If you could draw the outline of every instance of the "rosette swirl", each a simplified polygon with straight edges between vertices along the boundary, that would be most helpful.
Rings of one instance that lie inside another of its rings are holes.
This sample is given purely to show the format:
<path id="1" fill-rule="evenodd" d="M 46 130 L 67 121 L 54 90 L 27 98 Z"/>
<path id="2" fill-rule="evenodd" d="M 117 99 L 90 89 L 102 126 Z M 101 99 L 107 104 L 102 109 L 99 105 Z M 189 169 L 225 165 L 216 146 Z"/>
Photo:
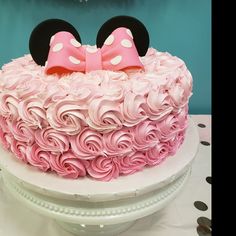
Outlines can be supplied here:
<path id="1" fill-rule="evenodd" d="M 78 101 L 68 99 L 64 99 L 47 109 L 47 115 L 48 121 L 51 126 L 52 127 L 57 130 L 62 131 L 70 135 L 76 134 L 80 132 L 83 125 L 84 125 L 85 115 L 85 108 L 77 102 Z"/>
<path id="2" fill-rule="evenodd" d="M 0 115 L 2 115 L 4 117 L 11 119 L 15 119 L 19 118 L 18 110 L 19 100 L 16 93 L 14 92 L 4 92 L 0 93 Z"/>
<path id="3" fill-rule="evenodd" d="M 100 156 L 96 158 L 92 160 L 91 159 L 87 170 L 90 176 L 95 179 L 103 181 L 110 181 L 110 180 L 118 177 L 120 172 L 120 168 L 119 159 L 116 157 L 108 157 Z"/>
<path id="4" fill-rule="evenodd" d="M 51 156 L 50 165 L 51 163 L 51 169 L 53 170 L 59 175 L 63 177 L 76 179 L 76 178 L 85 176 L 86 174 L 86 168 L 88 164 L 87 161 L 81 161 L 77 156 L 76 158 L 75 154 L 69 151 L 62 154 L 61 155 Z"/>
<path id="5" fill-rule="evenodd" d="M 34 141 L 34 133 L 33 129 L 32 129 L 23 121 L 22 120 L 18 121 L 14 120 L 15 121 L 8 122 L 8 126 L 14 137 L 14 138 L 18 140 L 18 141 L 25 142 L 29 145 L 32 145 Z"/>
<path id="6" fill-rule="evenodd" d="M 185 130 L 182 130 L 177 133 L 175 135 L 172 139 L 167 142 L 167 146 L 168 144 L 170 148 L 170 150 L 169 154 L 172 155 L 174 155 L 177 151 L 181 144 L 183 143 L 184 139 Z"/>
<path id="7" fill-rule="evenodd" d="M 154 146 L 158 143 L 159 143 L 158 132 L 158 130 L 156 126 L 155 127 L 155 123 L 149 120 L 144 120 L 146 121 L 142 122 L 135 127 L 134 130 L 133 140 L 135 149 L 142 151 L 146 150 Z"/>
<path id="8" fill-rule="evenodd" d="M 148 150 L 145 155 L 146 155 L 147 164 L 151 166 L 159 164 L 164 160 L 165 160 L 169 153 L 170 147 L 165 143 L 159 143 L 154 147 Z"/>
<path id="9" fill-rule="evenodd" d="M 124 175 L 126 175 L 134 173 L 141 170 L 147 164 L 146 160 L 146 156 L 141 152 L 137 152 L 132 155 L 122 157 L 120 160 L 120 173 Z"/>
<path id="10" fill-rule="evenodd" d="M 38 78 L 34 80 L 29 80 L 24 82 L 18 89 L 19 98 L 22 99 L 27 99 L 29 97 L 36 95 L 42 91 L 46 90 L 45 89 L 45 85 L 40 78 Z"/>
<path id="11" fill-rule="evenodd" d="M 68 90 L 67 86 L 62 86 L 64 85 L 51 83 L 46 87 L 46 90 L 47 92 L 44 97 L 44 101 L 43 103 L 45 108 L 48 108 L 56 102 L 57 102 L 65 98 L 68 94 Z"/>
<path id="12" fill-rule="evenodd" d="M 29 162 L 27 160 L 26 152 L 27 148 L 27 144 L 24 142 L 18 141 L 13 138 L 11 139 L 10 148 L 13 153 L 14 153 L 17 158 L 25 162 Z"/>
<path id="13" fill-rule="evenodd" d="M 10 132 L 8 125 L 8 119 L 0 115 L 0 127 L 3 132 Z"/>
<path id="14" fill-rule="evenodd" d="M 104 97 L 109 99 L 110 100 L 118 102 L 122 102 L 124 98 L 124 94 L 126 89 L 118 82 L 120 81 L 113 81 L 109 80 L 106 82 L 101 83 L 101 88 L 103 92 L 103 95 Z"/>
<path id="15" fill-rule="evenodd" d="M 3 146 L 4 149 L 9 150 L 10 148 L 11 143 L 13 139 L 13 137 L 11 133 L 4 132 L 0 127 L 0 141 Z"/>
<path id="16" fill-rule="evenodd" d="M 10 73 L 7 74 L 5 71 L 6 75 L 3 78 L 3 87 L 4 89 L 15 90 L 18 88 L 20 88 L 25 85 L 28 81 L 31 81 L 32 77 L 32 75 L 30 74 L 20 74 L 19 72 L 19 76 L 12 77 Z"/>
<path id="17" fill-rule="evenodd" d="M 103 144 L 105 149 L 105 153 L 108 155 L 115 156 L 121 156 L 129 154 L 133 152 L 133 141 L 132 143 L 133 136 L 130 131 L 130 130 L 125 128 L 118 130 L 103 134 Z"/>
<path id="18" fill-rule="evenodd" d="M 88 128 L 84 128 L 80 133 L 81 134 L 75 135 L 70 137 L 71 148 L 76 155 L 81 159 L 93 159 L 98 156 L 100 155 L 104 155 L 103 150 L 102 134 L 99 133 Z"/>
<path id="19" fill-rule="evenodd" d="M 27 125 L 33 128 L 41 128 L 46 126 L 47 125 L 46 114 L 45 109 L 43 109 L 43 104 L 42 100 L 36 97 L 31 97 L 29 98 L 24 100 L 19 103 L 19 107 L 18 111 L 21 118 Z"/>
<path id="20" fill-rule="evenodd" d="M 159 139 L 163 142 L 167 141 L 174 137 L 174 136 L 180 129 L 179 123 L 176 117 L 175 116 L 170 114 L 167 118 L 157 124 L 157 127 L 159 131 Z"/>
<path id="21" fill-rule="evenodd" d="M 52 128 L 48 127 L 41 130 L 39 129 L 35 131 L 35 140 L 38 145 L 43 149 L 41 150 L 50 151 L 56 153 L 61 153 L 65 152 L 69 150 L 69 140 L 68 136 Z"/>
<path id="22" fill-rule="evenodd" d="M 166 117 L 170 114 L 173 109 L 170 104 L 170 100 L 168 94 L 169 93 L 164 92 L 159 89 L 155 90 L 150 90 L 147 97 L 147 103 L 145 107 L 147 109 L 145 109 L 151 120 L 159 120 Z"/>
<path id="23" fill-rule="evenodd" d="M 144 109 L 145 103 L 146 102 L 144 97 L 140 95 L 137 95 L 131 92 L 128 92 L 125 96 L 122 108 L 122 110 L 124 118 L 124 125 L 128 126 L 126 127 L 131 127 L 148 118 L 148 117 Z"/>
<path id="24" fill-rule="evenodd" d="M 185 106 L 187 104 L 188 100 L 184 95 L 184 88 L 182 88 L 181 84 L 176 83 L 175 86 L 172 86 L 169 91 L 170 99 L 171 97 L 172 105 L 173 107 L 178 109 L 179 108 Z"/>
<path id="25" fill-rule="evenodd" d="M 96 99 L 94 99 L 90 104 L 88 109 L 88 113 L 89 117 L 87 121 L 90 127 L 99 131 L 111 131 L 122 127 L 123 123 L 123 118 L 120 109 L 120 103 L 116 101 L 112 101 L 108 99 L 100 98 Z"/>
<path id="26" fill-rule="evenodd" d="M 54 155 L 48 151 L 42 150 L 42 148 L 35 143 L 31 146 L 28 146 L 26 150 L 26 153 L 27 161 L 32 165 L 39 168 L 40 170 L 45 171 L 49 170 L 50 168 L 50 160 L 53 158 L 55 158 L 55 155 Z"/>

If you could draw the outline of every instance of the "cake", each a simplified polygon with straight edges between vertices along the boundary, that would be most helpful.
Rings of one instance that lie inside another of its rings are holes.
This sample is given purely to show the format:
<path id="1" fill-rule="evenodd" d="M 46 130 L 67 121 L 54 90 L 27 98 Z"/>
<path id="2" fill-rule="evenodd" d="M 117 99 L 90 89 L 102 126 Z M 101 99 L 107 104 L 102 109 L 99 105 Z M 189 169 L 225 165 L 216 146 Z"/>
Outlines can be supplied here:
<path id="1" fill-rule="evenodd" d="M 34 166 L 36 171 L 50 172 L 63 177 L 76 179 L 84 177 L 104 181 L 109 181 L 123 175 L 129 175 L 149 167 L 151 168 L 160 164 L 167 158 L 171 158 L 178 150 L 183 142 L 188 124 L 188 104 L 192 91 L 192 77 L 184 62 L 177 57 L 165 52 L 161 52 L 149 46 L 149 37 L 145 26 L 138 20 L 132 17 L 120 16 L 108 20 L 100 29 L 97 36 L 97 46 L 82 45 L 80 37 L 74 27 L 65 21 L 53 19 L 42 22 L 33 31 L 30 38 L 30 54 L 18 58 L 3 66 L 0 72 L 0 138 L 2 147 L 12 153 L 14 157 L 22 161 L 22 165 Z"/>

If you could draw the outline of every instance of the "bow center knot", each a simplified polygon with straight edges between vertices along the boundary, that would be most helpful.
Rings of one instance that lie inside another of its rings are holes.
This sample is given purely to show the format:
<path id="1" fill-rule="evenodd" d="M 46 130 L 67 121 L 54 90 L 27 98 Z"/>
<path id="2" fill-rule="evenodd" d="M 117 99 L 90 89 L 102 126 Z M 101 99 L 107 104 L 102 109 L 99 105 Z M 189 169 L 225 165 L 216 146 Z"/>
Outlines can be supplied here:
<path id="1" fill-rule="evenodd" d="M 86 61 L 86 71 L 89 72 L 95 70 L 101 70 L 102 68 L 102 64 L 101 49 L 94 46 L 87 45 L 86 48 L 86 55 L 85 53 Z"/>

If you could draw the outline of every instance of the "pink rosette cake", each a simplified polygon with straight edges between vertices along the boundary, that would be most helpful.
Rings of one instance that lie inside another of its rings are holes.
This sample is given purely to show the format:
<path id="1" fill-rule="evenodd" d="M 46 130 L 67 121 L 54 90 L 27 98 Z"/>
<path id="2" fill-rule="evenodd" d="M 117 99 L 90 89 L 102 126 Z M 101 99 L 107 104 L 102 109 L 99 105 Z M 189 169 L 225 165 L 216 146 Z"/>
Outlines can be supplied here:
<path id="1" fill-rule="evenodd" d="M 149 38 L 146 29 L 141 22 L 134 18 L 121 16 L 128 24 L 119 25 L 118 21 L 121 17 L 114 17 L 103 25 L 97 36 L 97 47 L 81 44 L 80 36 L 70 24 L 61 20 L 47 20 L 38 25 L 31 34 L 30 43 L 31 54 L 26 55 L 4 65 L 0 71 L 0 138 L 3 148 L 13 153 L 15 157 L 41 171 L 50 171 L 67 178 L 79 178 L 87 176 L 97 180 L 109 181 L 122 175 L 132 174 L 145 168 L 158 165 L 168 158 L 176 153 L 183 142 L 188 124 L 188 105 L 189 99 L 192 94 L 192 77 L 185 64 L 182 60 L 165 52 L 161 52 L 149 47 Z M 58 27 L 55 32 L 55 23 Z"/>

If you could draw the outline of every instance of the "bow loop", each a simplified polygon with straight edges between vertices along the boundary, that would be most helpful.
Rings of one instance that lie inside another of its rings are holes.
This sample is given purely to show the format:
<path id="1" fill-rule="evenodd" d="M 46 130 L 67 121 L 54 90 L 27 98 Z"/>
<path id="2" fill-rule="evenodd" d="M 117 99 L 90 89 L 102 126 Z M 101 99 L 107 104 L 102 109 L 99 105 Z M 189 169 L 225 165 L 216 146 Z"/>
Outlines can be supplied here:
<path id="1" fill-rule="evenodd" d="M 115 71 L 130 68 L 144 68 L 140 60 L 139 61 L 139 56 L 133 40 L 131 32 L 128 28 L 120 27 L 113 31 L 110 35 L 105 41 L 101 49 L 94 46 L 85 46 L 80 44 L 74 37 L 71 33 L 63 31 L 57 33 L 51 38 L 50 43 L 50 48 L 46 65 L 45 63 L 46 71 L 48 74 L 57 73 L 63 73 L 76 71 L 79 72 L 88 72 L 94 70 L 111 70 Z"/>

